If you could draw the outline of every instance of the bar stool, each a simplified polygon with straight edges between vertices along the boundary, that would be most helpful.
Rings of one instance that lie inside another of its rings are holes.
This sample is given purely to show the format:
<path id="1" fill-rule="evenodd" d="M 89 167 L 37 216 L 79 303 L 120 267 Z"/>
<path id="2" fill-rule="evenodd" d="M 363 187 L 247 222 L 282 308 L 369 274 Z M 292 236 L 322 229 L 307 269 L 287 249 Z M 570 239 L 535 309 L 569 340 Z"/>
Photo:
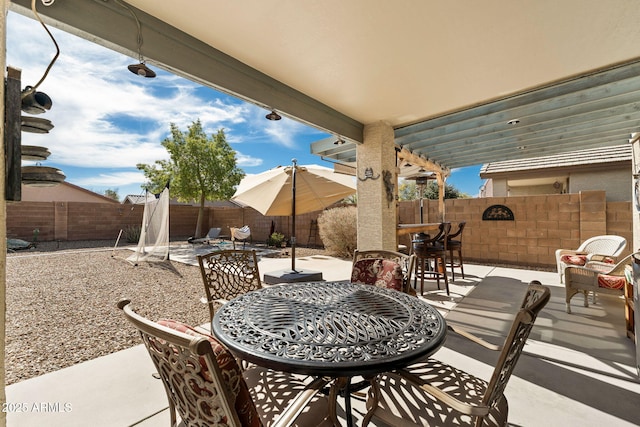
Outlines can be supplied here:
<path id="1" fill-rule="evenodd" d="M 463 221 L 458 224 L 458 228 L 455 233 L 449 234 L 447 242 L 447 247 L 449 251 L 449 258 L 450 266 L 452 274 L 452 279 L 454 282 L 455 278 L 454 268 L 460 268 L 462 277 L 464 280 L 464 273 L 462 251 L 462 233 L 464 228 L 466 224 L 466 221 Z M 454 257 L 454 250 L 456 253 L 456 257 Z"/>
<path id="2" fill-rule="evenodd" d="M 444 279 L 446 293 L 450 296 L 448 278 L 446 271 L 446 261 L 448 250 L 448 237 L 451 226 L 451 223 L 440 223 L 438 234 L 432 238 L 428 235 L 420 234 L 414 236 L 413 245 L 413 251 L 416 256 L 416 264 L 414 280 L 414 288 L 417 284 L 417 278 L 420 277 L 420 294 L 423 295 L 424 289 L 424 283 L 425 275 L 427 279 L 433 278 L 436 279 L 438 289 L 440 289 L 440 279 Z M 431 260 L 433 260 L 433 268 L 431 268 Z"/>

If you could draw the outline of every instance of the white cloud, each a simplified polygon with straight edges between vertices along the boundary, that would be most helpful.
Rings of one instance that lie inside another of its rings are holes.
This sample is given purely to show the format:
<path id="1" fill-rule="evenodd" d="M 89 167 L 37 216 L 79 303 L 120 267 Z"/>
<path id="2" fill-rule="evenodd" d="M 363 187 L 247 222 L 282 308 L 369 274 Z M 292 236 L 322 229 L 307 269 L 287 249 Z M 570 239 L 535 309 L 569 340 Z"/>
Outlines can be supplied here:
<path id="1" fill-rule="evenodd" d="M 61 165 L 89 167 L 133 167 L 138 163 L 148 163 L 168 157 L 160 143 L 169 133 L 169 123 L 174 123 L 181 129 L 185 129 L 196 119 L 200 119 L 205 131 L 210 134 L 222 127 L 230 127 L 246 121 L 250 110 L 241 102 L 224 102 L 220 99 L 208 100 L 197 94 L 198 85 L 160 71 L 156 79 L 143 79 L 129 72 L 126 67 L 135 60 L 57 30 L 50 28 L 60 47 L 61 53 L 46 79 L 38 89 L 50 96 L 53 101 L 53 108 L 41 117 L 53 122 L 54 127 L 48 135 L 23 133 L 23 143 L 27 145 L 45 145 L 52 153 L 49 160 Z M 10 13 L 8 29 L 8 63 L 23 69 L 23 86 L 36 84 L 56 51 L 53 44 L 39 24 L 34 20 Z M 21 37 L 27 33 L 31 37 Z"/>
<path id="2" fill-rule="evenodd" d="M 142 184 L 146 181 L 143 172 L 116 172 L 114 173 L 104 173 L 89 177 L 81 178 L 76 180 L 75 184 L 82 186 L 90 187 L 94 186 L 101 187 L 107 187 L 111 188 L 133 184 Z"/>
<path id="3" fill-rule="evenodd" d="M 243 167 L 252 167 L 259 166 L 263 164 L 263 160 L 252 156 L 243 154 L 240 152 L 236 152 L 236 157 L 238 166 Z"/>
<path id="4" fill-rule="evenodd" d="M 50 111 L 38 117 L 50 120 L 55 127 L 47 134 L 22 133 L 22 144 L 44 146 L 52 153 L 46 164 L 70 170 L 69 180 L 77 185 L 108 188 L 139 185 L 144 182 L 143 174 L 134 165 L 169 158 L 161 143 L 170 133 L 170 122 L 185 130 L 195 119 L 200 119 L 206 134 L 214 134 L 223 127 L 230 145 L 244 149 L 237 151 L 238 166 L 245 168 L 259 167 L 286 149 L 301 148 L 303 138 L 319 132 L 288 118 L 273 122 L 264 119 L 268 111 L 255 105 L 224 95 L 195 83 L 157 69 L 149 64 L 159 75 L 154 79 L 144 79 L 127 71 L 127 65 L 137 63 L 137 58 L 131 58 L 49 26 L 60 48 L 60 56 L 38 89 L 51 97 L 53 105 Z M 22 69 L 22 86 L 34 85 L 39 81 L 55 53 L 55 46 L 40 24 L 35 20 L 9 11 L 7 22 L 7 64 Z M 112 168 L 114 173 L 101 173 Z"/>

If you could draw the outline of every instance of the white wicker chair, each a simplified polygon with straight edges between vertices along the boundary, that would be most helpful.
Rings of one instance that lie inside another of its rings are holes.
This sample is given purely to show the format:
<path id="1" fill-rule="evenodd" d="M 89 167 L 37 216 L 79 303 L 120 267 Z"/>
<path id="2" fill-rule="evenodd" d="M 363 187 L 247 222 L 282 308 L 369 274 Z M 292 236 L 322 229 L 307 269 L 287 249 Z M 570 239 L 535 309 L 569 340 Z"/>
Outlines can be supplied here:
<path id="1" fill-rule="evenodd" d="M 577 250 L 563 249 L 556 250 L 557 271 L 560 277 L 560 283 L 564 283 L 564 277 L 565 269 L 569 264 L 562 261 L 562 256 L 584 256 L 583 260 L 583 264 L 590 261 L 602 261 L 607 257 L 611 258 L 615 262 L 625 248 L 627 243 L 625 238 L 617 235 L 602 235 L 589 238 L 582 243 Z"/>
<path id="2" fill-rule="evenodd" d="M 622 259 L 616 264 L 609 264 L 595 261 L 589 262 L 584 266 L 569 266 L 565 269 L 566 309 L 566 313 L 571 313 L 570 302 L 571 298 L 578 293 L 582 293 L 584 297 L 584 306 L 588 308 L 588 294 L 593 291 L 593 303 L 596 302 L 596 293 L 619 295 L 623 295 L 624 286 L 618 286 L 617 279 L 623 284 L 627 277 L 625 273 L 628 265 L 631 265 L 633 255 L 640 254 L 639 251 Z M 604 284 L 608 286 L 600 286 Z"/>

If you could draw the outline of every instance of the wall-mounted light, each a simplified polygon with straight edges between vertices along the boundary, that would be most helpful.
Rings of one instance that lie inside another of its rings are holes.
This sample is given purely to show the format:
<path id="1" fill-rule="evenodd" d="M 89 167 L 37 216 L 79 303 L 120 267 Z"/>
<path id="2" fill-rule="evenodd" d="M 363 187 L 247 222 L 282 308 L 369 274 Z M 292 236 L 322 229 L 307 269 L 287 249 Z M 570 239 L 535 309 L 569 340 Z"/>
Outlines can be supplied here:
<path id="1" fill-rule="evenodd" d="M 265 116 L 268 120 L 272 121 L 276 121 L 281 120 L 282 117 L 274 110 L 273 109 L 270 113 Z"/>

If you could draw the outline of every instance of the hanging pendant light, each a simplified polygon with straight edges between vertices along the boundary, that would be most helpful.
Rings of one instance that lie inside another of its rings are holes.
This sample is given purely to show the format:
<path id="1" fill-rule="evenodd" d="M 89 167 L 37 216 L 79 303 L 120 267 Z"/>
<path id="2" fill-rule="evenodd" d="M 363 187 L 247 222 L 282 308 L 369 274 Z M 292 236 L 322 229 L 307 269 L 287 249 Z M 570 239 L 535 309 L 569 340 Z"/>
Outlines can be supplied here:
<path id="1" fill-rule="evenodd" d="M 137 50 L 139 62 L 138 64 L 132 64 L 127 67 L 131 72 L 140 76 L 148 78 L 152 78 L 156 77 L 156 73 L 147 66 L 146 64 L 141 50 L 143 42 L 143 38 L 141 29 L 141 25 L 134 11 L 126 4 L 116 0 L 117 3 L 124 8 L 128 10 L 133 17 L 136 23 L 137 29 Z"/>
<path id="2" fill-rule="evenodd" d="M 40 114 L 50 109 L 52 105 L 52 100 L 46 93 L 35 91 L 43 82 L 59 56 L 60 50 L 58 45 L 55 39 L 39 15 L 36 8 L 36 0 L 32 1 L 32 2 L 31 8 L 34 15 L 43 27 L 51 39 L 56 49 L 56 53 L 50 62 L 40 80 L 34 86 L 27 86 L 21 93 L 21 110 L 30 114 Z"/>
<path id="3" fill-rule="evenodd" d="M 265 117 L 269 120 L 274 121 L 281 120 L 282 117 L 274 110 L 272 110 L 271 113 L 267 114 Z"/>

